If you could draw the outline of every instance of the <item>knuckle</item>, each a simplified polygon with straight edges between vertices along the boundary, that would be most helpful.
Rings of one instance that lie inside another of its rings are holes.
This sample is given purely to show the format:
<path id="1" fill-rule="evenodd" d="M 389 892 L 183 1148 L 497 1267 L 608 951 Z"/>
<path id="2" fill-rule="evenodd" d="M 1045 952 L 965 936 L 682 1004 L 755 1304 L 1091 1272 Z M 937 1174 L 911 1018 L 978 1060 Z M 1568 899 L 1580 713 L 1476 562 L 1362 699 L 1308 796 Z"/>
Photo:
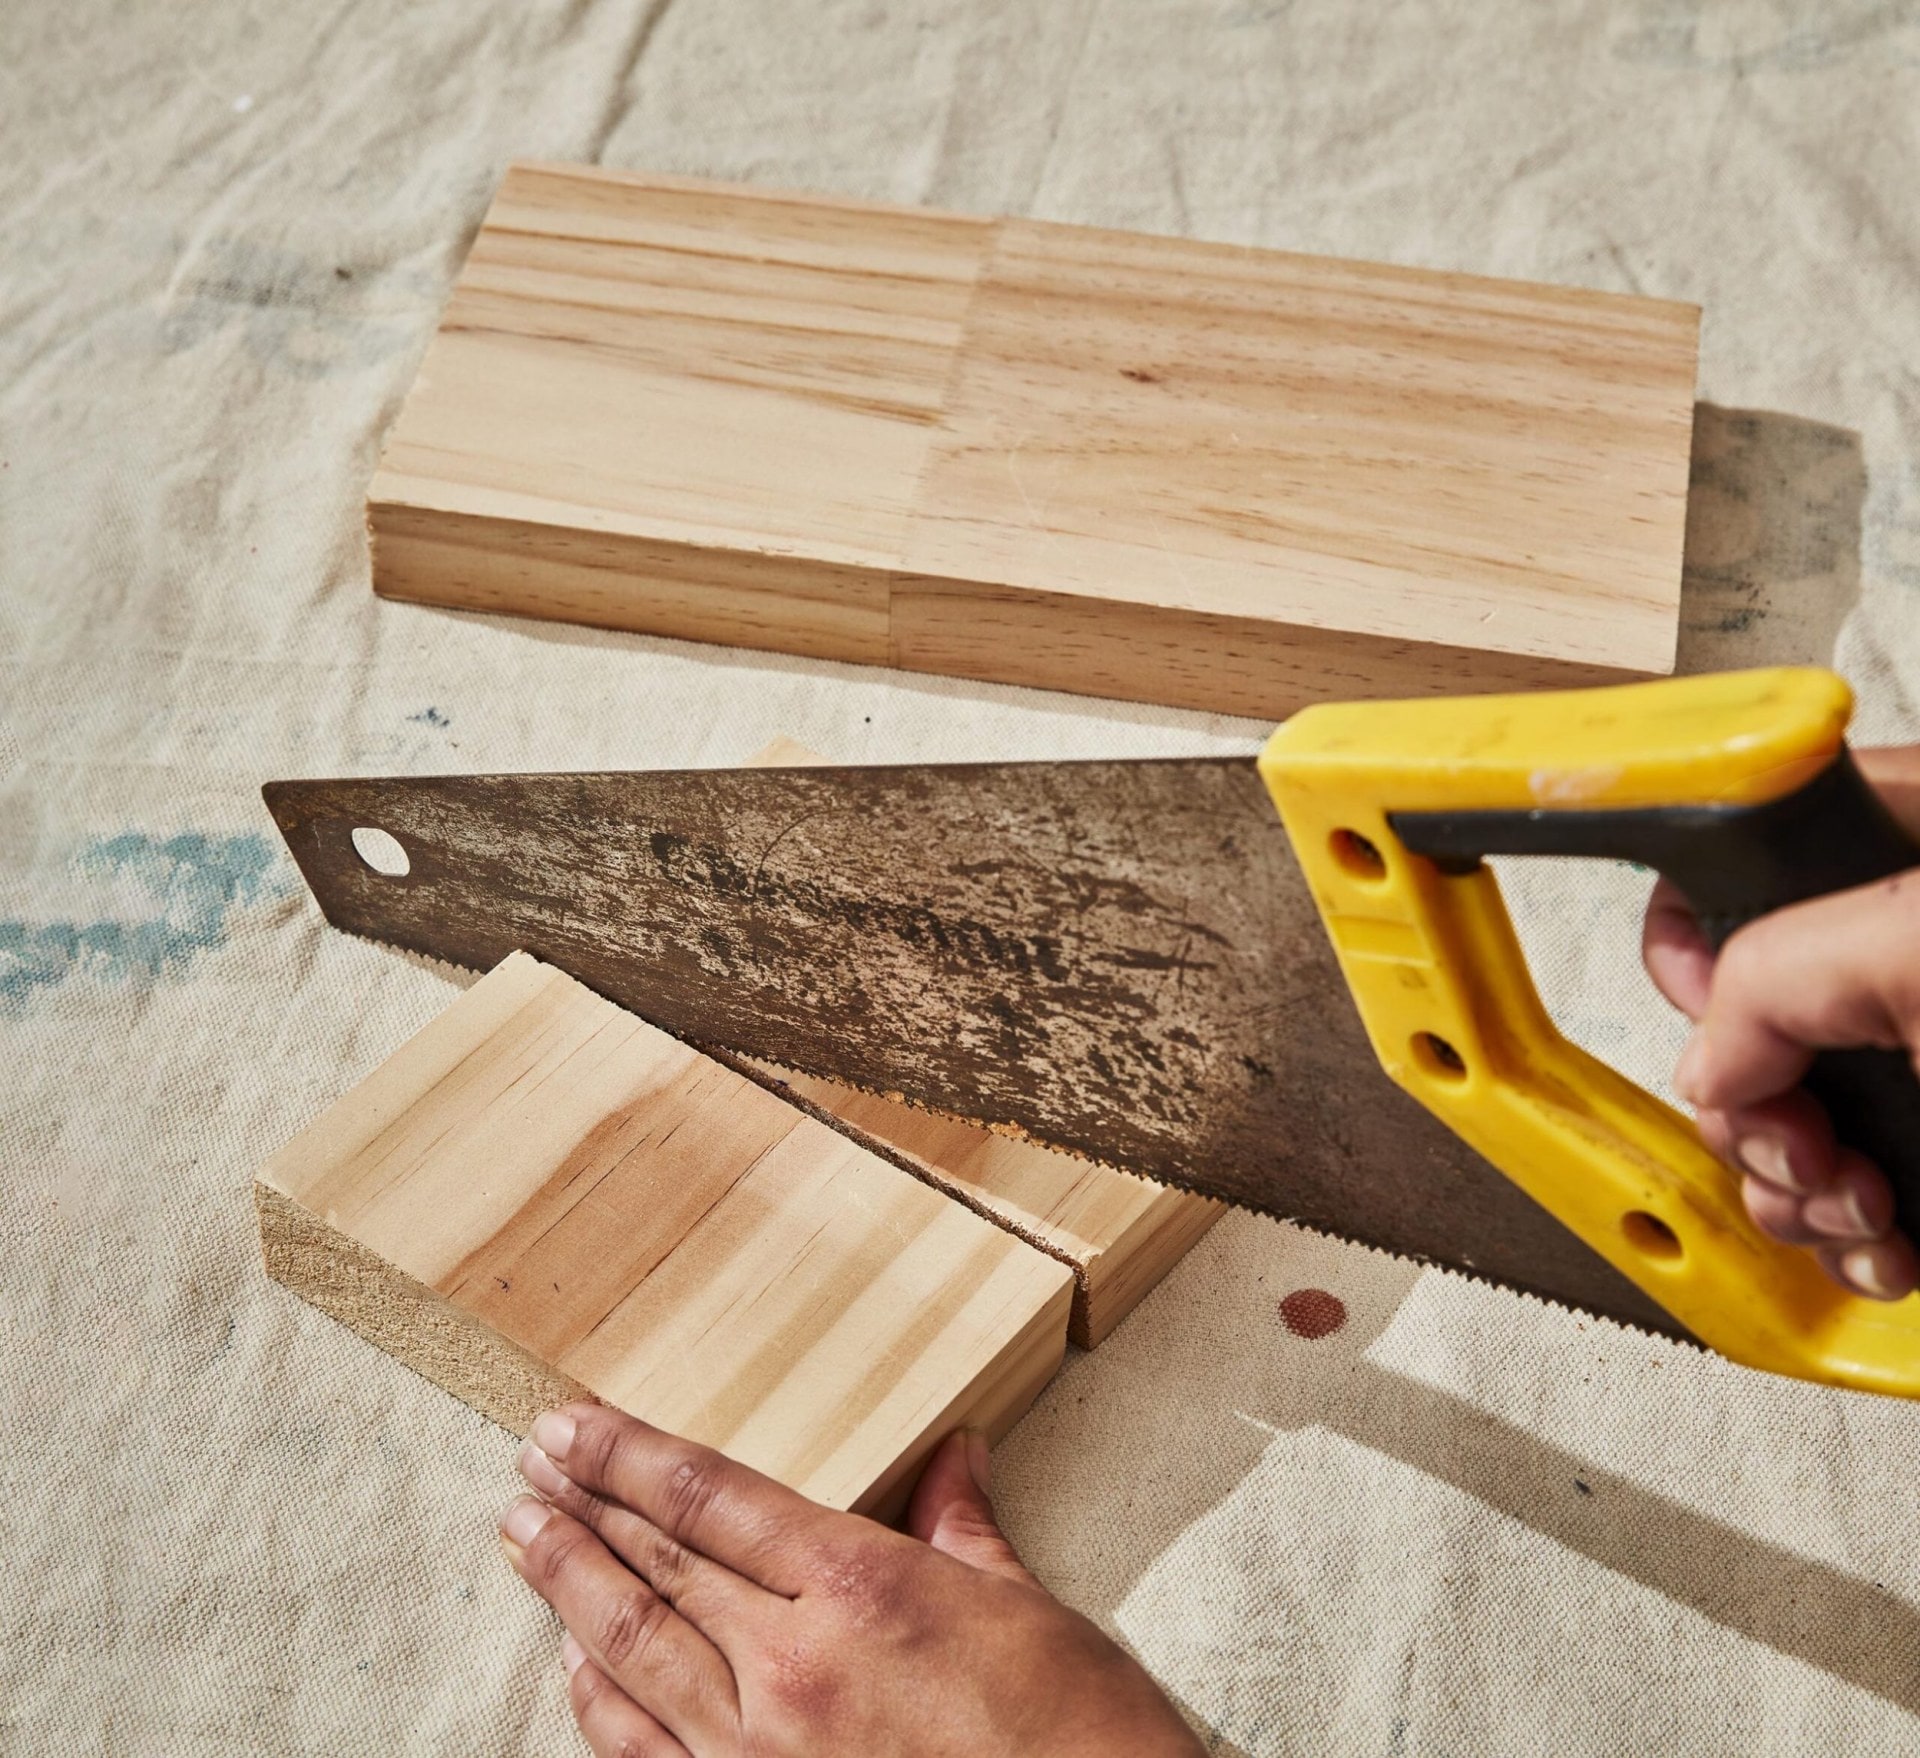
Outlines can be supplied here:
<path id="1" fill-rule="evenodd" d="M 606 1524 L 612 1505 L 605 1497 L 569 1480 L 562 1490 L 548 1499 L 554 1507 L 595 1532 L 604 1536 Z"/>
<path id="2" fill-rule="evenodd" d="M 576 1718 L 583 1721 L 605 1702 L 609 1688 L 608 1681 L 595 1665 L 589 1662 L 576 1669 L 569 1681 L 570 1697 Z"/>
<path id="3" fill-rule="evenodd" d="M 950 1516 L 945 1525 L 945 1538 L 960 1543 L 970 1560 L 978 1564 L 992 1558 L 1003 1569 L 1010 1567 L 1023 1575 L 1029 1574 L 1021 1557 L 991 1516 L 966 1512 Z"/>
<path id="4" fill-rule="evenodd" d="M 610 1667 L 617 1669 L 644 1666 L 669 1613 L 665 1603 L 651 1592 L 643 1590 L 617 1593 L 602 1609 L 595 1625 L 595 1645 Z"/>
<path id="5" fill-rule="evenodd" d="M 668 1474 L 663 1497 L 663 1524 L 671 1534 L 693 1534 L 707 1520 L 724 1490 L 724 1472 L 717 1455 L 693 1451 L 678 1461 Z"/>
<path id="6" fill-rule="evenodd" d="M 970 1541 L 991 1542 L 1003 1548 L 1009 1548 L 993 1517 L 979 1509 L 963 1507 L 948 1512 L 942 1524 L 948 1532 Z"/>
<path id="7" fill-rule="evenodd" d="M 675 1601 L 685 1588 L 692 1567 L 692 1556 L 685 1546 L 663 1533 L 652 1529 L 640 1547 L 640 1572 L 657 1593 L 670 1602 Z"/>
<path id="8" fill-rule="evenodd" d="M 566 1474 L 577 1483 L 582 1479 L 598 1484 L 607 1482 L 609 1469 L 619 1449 L 628 1437 L 633 1423 L 622 1412 L 596 1406 L 577 1414 L 575 1435 L 567 1453 Z"/>
<path id="9" fill-rule="evenodd" d="M 589 1536 L 584 1528 L 566 1519 L 550 1519 L 535 1537 L 527 1552 L 529 1566 L 544 1585 L 556 1582 L 569 1572 Z"/>

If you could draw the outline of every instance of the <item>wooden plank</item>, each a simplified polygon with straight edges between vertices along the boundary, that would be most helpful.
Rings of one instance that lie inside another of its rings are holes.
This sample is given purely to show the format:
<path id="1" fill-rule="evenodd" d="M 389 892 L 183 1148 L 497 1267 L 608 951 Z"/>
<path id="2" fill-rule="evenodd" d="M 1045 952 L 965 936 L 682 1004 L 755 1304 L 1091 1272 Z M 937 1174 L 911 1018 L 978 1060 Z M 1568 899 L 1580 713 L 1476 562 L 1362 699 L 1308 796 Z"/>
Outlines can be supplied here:
<path id="1" fill-rule="evenodd" d="M 508 173 L 388 443 L 368 498 L 376 590 L 392 596 L 1271 718 L 1325 697 L 1597 683 L 1670 670 L 1676 632 L 1699 313 L 1670 302 L 1016 220 L 997 221 L 587 169 L 516 167 Z"/>
<path id="2" fill-rule="evenodd" d="M 1064 1262 L 1074 1273 L 1075 1287 L 1068 1337 L 1081 1348 L 1097 1347 L 1226 1210 L 1224 1205 L 952 1117 L 765 1063 L 763 1071 L 782 1082 L 796 1099 L 825 1113 L 952 1196 Z"/>
<path id="3" fill-rule="evenodd" d="M 761 1062 L 762 1072 L 781 1081 L 797 1101 L 830 1117 L 959 1200 L 1067 1264 L 1076 1278 L 1068 1338 L 1083 1349 L 1097 1346 L 1224 1212 L 1224 1205 L 953 1117 Z M 750 760 L 749 767 L 806 767 L 829 761 L 797 742 L 782 736 Z"/>
<path id="4" fill-rule="evenodd" d="M 936 1441 L 961 1424 L 1004 1434 L 1056 1368 L 1063 1353 L 1072 1277 L 1066 1268 L 774 1096 L 524 954 L 512 955 L 266 1163 L 255 1184 L 268 1273 L 408 1365 L 516 1432 L 553 1400 L 587 1394 L 720 1448 L 830 1505 L 888 1512 Z"/>

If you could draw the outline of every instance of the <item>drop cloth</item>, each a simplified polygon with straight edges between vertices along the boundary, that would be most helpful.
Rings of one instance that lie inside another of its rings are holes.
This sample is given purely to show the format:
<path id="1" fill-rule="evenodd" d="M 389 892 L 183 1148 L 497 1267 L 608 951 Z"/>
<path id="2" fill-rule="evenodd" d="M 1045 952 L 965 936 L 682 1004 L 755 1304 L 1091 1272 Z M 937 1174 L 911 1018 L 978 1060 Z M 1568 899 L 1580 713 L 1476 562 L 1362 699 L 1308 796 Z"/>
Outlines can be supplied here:
<path id="1" fill-rule="evenodd" d="M 452 997 L 454 976 L 324 929 L 257 800 L 276 774 L 683 765 L 740 761 L 780 733 L 847 761 L 1246 751 L 1261 730 L 1245 722 L 376 603 L 359 510 L 371 466 L 494 183 L 510 158 L 575 159 L 1660 294 L 1705 306 L 1683 663 L 1835 660 L 1860 689 L 1866 737 L 1920 738 L 1920 15 L 1884 0 L 1353 5 L 1344 0 L 669 0 L 175 5 L 15 0 L 0 20 L 0 1697 L 0 1748 L 10 1753 L 574 1752 L 552 1622 L 499 1560 L 492 1520 L 514 1488 L 508 1437 L 264 1281 L 247 1190 L 255 1163 Z M 1096 1355 L 1075 1358 L 997 1458 L 1005 1520 L 1043 1579 L 1129 1641 L 1224 1754 L 1776 1754 L 1920 1746 L 1920 1527 L 1911 1408 L 1782 1382 L 1243 1216 L 1230 1218 Z M 1680 1037 L 1634 965 L 1641 878 L 1550 869 L 1510 875 L 1545 990 L 1571 1031 L 1640 1079 L 1661 1082 Z M 1350 1321 L 1317 1342 L 1289 1335 L 1277 1302 L 1303 1286 L 1337 1293 Z"/>

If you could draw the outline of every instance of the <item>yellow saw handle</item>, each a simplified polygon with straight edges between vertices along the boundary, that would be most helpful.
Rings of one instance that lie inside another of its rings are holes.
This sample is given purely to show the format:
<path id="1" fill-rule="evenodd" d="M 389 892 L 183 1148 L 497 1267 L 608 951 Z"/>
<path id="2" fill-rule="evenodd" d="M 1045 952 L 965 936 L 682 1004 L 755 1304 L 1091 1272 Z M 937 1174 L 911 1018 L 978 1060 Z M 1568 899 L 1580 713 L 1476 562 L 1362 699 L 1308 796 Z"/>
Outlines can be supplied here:
<path id="1" fill-rule="evenodd" d="M 1702 1143 L 1691 1121 L 1562 1038 L 1540 1003 L 1485 854 L 1582 853 L 1640 860 L 1676 879 L 1716 941 L 1767 909 L 1920 865 L 1920 852 L 1861 782 L 1843 743 L 1852 697 L 1842 680 L 1823 670 L 1779 668 L 1585 691 L 1309 707 L 1273 733 L 1259 767 L 1312 890 L 1374 1048 L 1392 1078 L 1709 1346 L 1735 1361 L 1785 1374 L 1885 1393 L 1920 1396 L 1920 1295 L 1883 1304 L 1834 1286 L 1806 1251 L 1769 1240 L 1746 1218 L 1735 1177 Z M 1876 1158 L 1894 1179 L 1904 1225 L 1920 1223 L 1920 1083 L 1902 1052 L 1864 1051 L 1820 1057 L 1808 1083 L 1830 1107 L 1840 1139 Z"/>

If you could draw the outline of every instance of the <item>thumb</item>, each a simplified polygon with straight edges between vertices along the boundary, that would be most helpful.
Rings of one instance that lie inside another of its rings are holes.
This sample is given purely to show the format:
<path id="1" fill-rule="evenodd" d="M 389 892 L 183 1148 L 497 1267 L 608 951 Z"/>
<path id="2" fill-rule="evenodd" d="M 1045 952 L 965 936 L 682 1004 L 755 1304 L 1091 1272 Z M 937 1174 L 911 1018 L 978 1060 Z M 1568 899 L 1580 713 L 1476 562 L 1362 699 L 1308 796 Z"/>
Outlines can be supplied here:
<path id="1" fill-rule="evenodd" d="M 989 1450 L 986 1437 L 975 1429 L 951 1434 L 930 1459 L 914 1492 L 905 1521 L 907 1534 L 980 1571 L 1029 1584 L 1037 1585 L 999 1529 L 987 1492 Z"/>

